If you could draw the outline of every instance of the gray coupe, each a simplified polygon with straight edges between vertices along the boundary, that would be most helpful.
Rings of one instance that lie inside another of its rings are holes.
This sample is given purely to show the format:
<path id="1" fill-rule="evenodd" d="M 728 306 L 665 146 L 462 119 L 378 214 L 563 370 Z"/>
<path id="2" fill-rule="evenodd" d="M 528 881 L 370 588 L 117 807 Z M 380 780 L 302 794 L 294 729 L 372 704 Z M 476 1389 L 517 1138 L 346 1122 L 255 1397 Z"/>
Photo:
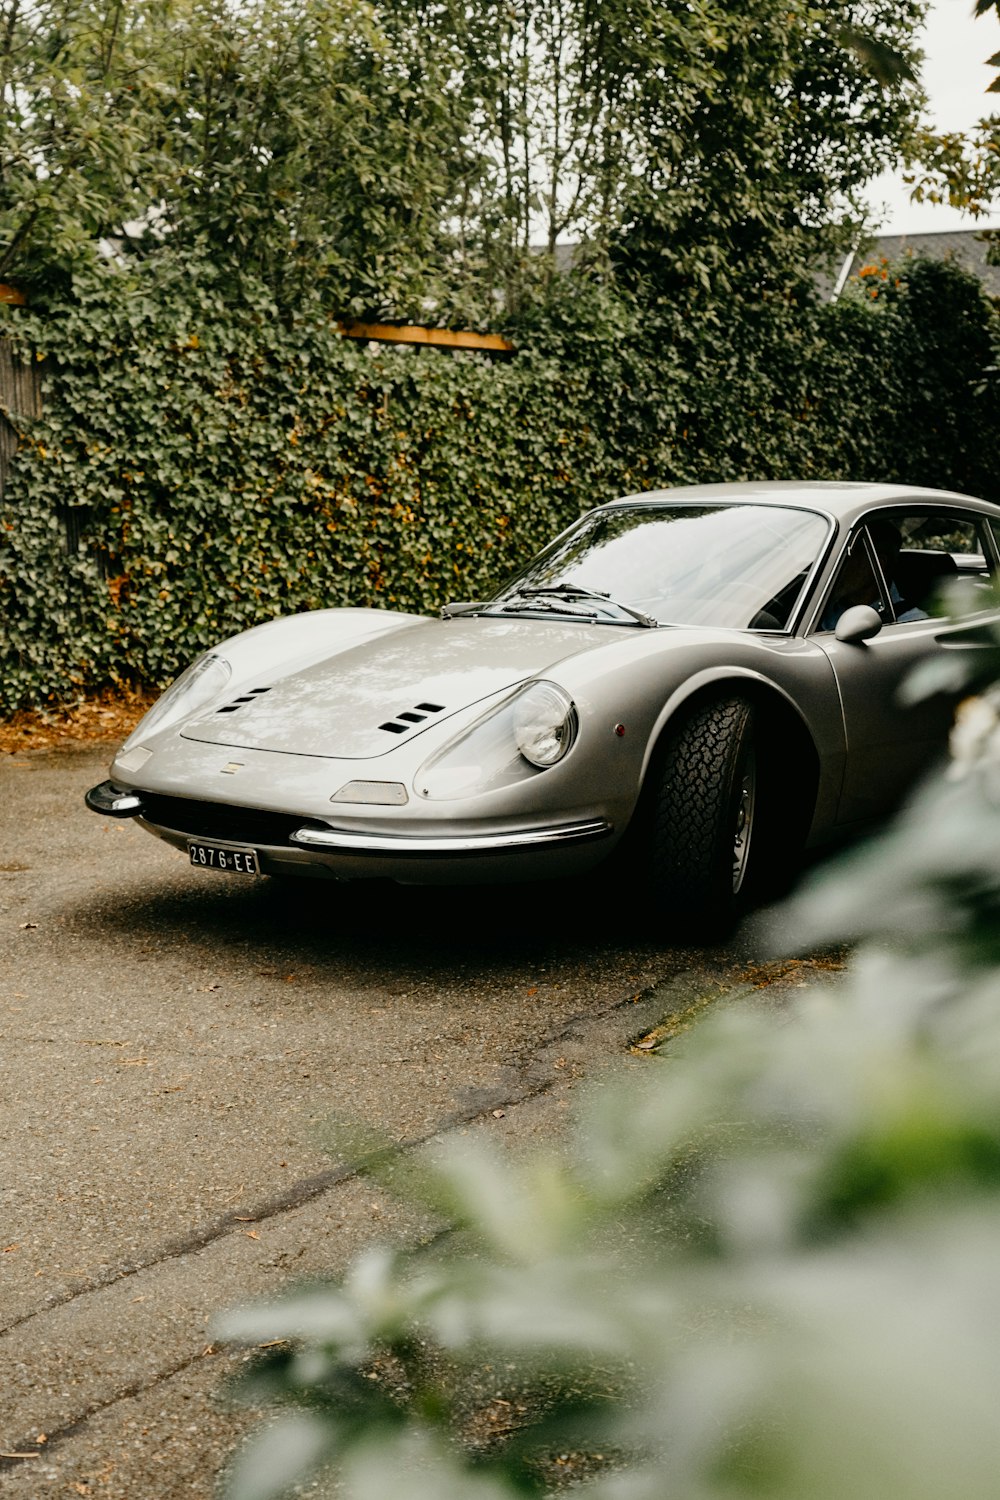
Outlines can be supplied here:
<path id="1" fill-rule="evenodd" d="M 945 745 L 955 699 L 946 693 L 904 704 L 897 690 L 912 668 L 929 656 L 974 642 L 976 626 L 999 615 L 1000 507 L 958 494 L 883 484 L 765 482 L 686 487 L 629 496 L 586 513 L 486 601 L 448 605 L 437 619 L 364 607 L 321 610 L 268 621 L 221 643 L 178 676 L 114 757 L 110 778 L 86 794 L 92 810 L 139 824 L 186 853 L 192 865 L 243 877 L 297 875 L 423 883 L 520 881 L 628 864 L 664 914 L 678 922 L 727 921 L 806 848 L 852 832 L 885 815 Z"/>

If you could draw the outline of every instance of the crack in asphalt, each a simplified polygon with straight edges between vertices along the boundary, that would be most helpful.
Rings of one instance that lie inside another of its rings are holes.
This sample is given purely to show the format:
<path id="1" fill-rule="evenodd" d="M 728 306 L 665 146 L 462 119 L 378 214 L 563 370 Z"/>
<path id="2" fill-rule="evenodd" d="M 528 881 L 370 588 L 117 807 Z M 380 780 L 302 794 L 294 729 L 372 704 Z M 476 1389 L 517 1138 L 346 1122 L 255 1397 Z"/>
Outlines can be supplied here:
<path id="1" fill-rule="evenodd" d="M 260 1223 L 275 1219 L 314 1200 L 338 1185 L 362 1175 L 366 1168 L 365 1159 L 340 1163 L 325 1171 L 302 1179 L 258 1204 L 217 1218 L 201 1228 L 162 1246 L 155 1254 L 116 1268 L 16 1318 L 0 1330 L 0 1341 L 38 1318 L 185 1255 L 201 1251 L 250 1222 Z M 477 1100 L 474 1108 L 449 1113 L 424 1132 L 386 1144 L 377 1154 L 399 1158 L 442 1135 L 480 1120 L 497 1108 L 520 1105 L 551 1092 L 561 1080 L 551 1077 L 531 1079 L 545 1051 L 572 1038 L 584 1025 L 607 1018 L 653 996 L 664 982 L 660 980 L 605 1007 L 576 1013 L 559 1029 L 541 1039 L 520 1071 L 524 1085 L 519 1089 L 508 1088 Z M 92 1418 L 125 1401 L 168 1382 L 217 1350 L 211 1346 L 91 1404 L 84 1411 L 46 1436 L 46 1442 L 36 1455 L 42 1457 L 79 1432 Z M 0 1474 L 19 1469 L 32 1458 L 0 1457 Z M 19 1452 L 39 1447 L 35 1436 L 22 1443 L 11 1443 L 8 1452 Z M 629 1051 L 629 1039 L 622 1050 Z M 678 974 L 670 982 L 684 978 Z"/>
<path id="2" fill-rule="evenodd" d="M 110 1396 L 93 1402 L 68 1422 L 46 1434 L 44 1443 L 40 1447 L 37 1435 L 12 1445 L 11 1451 L 0 1455 L 0 1475 L 9 1472 L 20 1472 L 25 1462 L 45 1457 L 54 1449 L 79 1432 L 91 1420 L 124 1401 L 137 1397 L 164 1384 L 198 1364 L 205 1358 L 218 1355 L 221 1351 L 214 1345 L 209 1345 L 196 1354 L 189 1355 L 165 1369 L 158 1370 L 147 1377 L 117 1390 Z"/>

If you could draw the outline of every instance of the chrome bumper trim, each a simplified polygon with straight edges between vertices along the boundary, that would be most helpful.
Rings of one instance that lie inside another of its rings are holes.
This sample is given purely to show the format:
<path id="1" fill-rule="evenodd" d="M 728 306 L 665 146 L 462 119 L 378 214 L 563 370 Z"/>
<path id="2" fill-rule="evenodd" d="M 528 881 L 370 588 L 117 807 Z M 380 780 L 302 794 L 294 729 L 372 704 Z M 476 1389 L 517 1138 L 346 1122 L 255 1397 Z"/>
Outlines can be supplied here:
<path id="1" fill-rule="evenodd" d="M 117 818 L 129 818 L 137 816 L 142 812 L 143 804 L 141 796 L 127 791 L 111 781 L 105 781 L 90 789 L 84 796 L 87 807 L 100 814 Z"/>
<path id="2" fill-rule="evenodd" d="M 290 834 L 292 843 L 302 846 L 355 852 L 400 855 L 489 853 L 535 846 L 556 846 L 572 842 L 608 836 L 613 826 L 605 820 L 588 821 L 537 829 L 467 835 L 427 837 L 410 835 L 357 833 L 337 829 L 319 830 L 304 827 Z"/>

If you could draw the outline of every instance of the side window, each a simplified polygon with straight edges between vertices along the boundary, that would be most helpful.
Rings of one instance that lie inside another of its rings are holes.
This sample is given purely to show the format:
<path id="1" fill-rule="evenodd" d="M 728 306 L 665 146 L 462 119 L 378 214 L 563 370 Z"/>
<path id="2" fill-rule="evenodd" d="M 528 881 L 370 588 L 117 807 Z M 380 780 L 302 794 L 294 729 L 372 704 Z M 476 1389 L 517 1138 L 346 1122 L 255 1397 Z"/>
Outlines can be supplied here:
<path id="1" fill-rule="evenodd" d="M 884 597 L 884 592 L 876 574 L 866 527 L 854 537 L 836 576 L 829 596 L 821 614 L 819 625 L 820 630 L 834 630 L 843 612 L 857 604 L 871 605 L 885 621 L 891 621 L 893 617 Z"/>
<path id="2" fill-rule="evenodd" d="M 852 541 L 821 614 L 819 629 L 832 631 L 846 608 L 863 603 L 876 609 L 886 624 L 912 622 L 933 617 L 963 618 L 998 605 L 993 563 L 994 547 L 1000 552 L 1000 523 L 973 514 L 920 508 L 910 511 L 891 509 L 869 517 Z"/>
<path id="3" fill-rule="evenodd" d="M 993 600 L 992 553 L 984 533 L 986 524 L 985 518 L 957 516 L 953 513 L 922 512 L 893 518 L 900 528 L 901 546 L 895 562 L 894 582 L 910 618 L 931 615 L 961 617 L 991 607 Z M 898 605 L 897 615 L 905 618 Z"/>
<path id="4" fill-rule="evenodd" d="M 903 548 L 953 554 L 959 556 L 982 555 L 982 547 L 976 522 L 951 515 L 928 514 L 901 518 L 900 524 Z"/>

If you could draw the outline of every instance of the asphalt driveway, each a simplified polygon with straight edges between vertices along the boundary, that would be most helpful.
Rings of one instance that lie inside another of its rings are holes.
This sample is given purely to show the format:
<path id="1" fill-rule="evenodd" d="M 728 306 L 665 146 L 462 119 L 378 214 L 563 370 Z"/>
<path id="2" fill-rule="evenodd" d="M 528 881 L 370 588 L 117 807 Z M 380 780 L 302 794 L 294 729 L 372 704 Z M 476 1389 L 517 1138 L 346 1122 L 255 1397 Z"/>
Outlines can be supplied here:
<path id="1" fill-rule="evenodd" d="M 278 883 L 190 870 L 184 858 L 131 824 L 96 818 L 83 807 L 83 791 L 105 774 L 106 748 L 0 755 L 0 1019 L 3 1041 L 0 1339 L 5 1377 L 0 1406 L 0 1493 L 37 1500 L 77 1493 L 122 1500 L 207 1496 L 242 1427 L 218 1394 L 235 1356 L 212 1347 L 207 1325 L 218 1310 L 306 1275 L 339 1271 L 372 1238 L 418 1236 L 428 1226 L 352 1173 L 328 1146 L 331 1119 L 373 1125 L 407 1148 L 449 1128 L 485 1129 L 524 1143 L 559 1129 L 581 1080 L 609 1067 L 646 1067 L 628 1044 L 665 1015 L 710 994 L 748 991 L 756 929 L 715 954 L 657 946 L 599 886 L 446 892 L 386 887 Z"/>

